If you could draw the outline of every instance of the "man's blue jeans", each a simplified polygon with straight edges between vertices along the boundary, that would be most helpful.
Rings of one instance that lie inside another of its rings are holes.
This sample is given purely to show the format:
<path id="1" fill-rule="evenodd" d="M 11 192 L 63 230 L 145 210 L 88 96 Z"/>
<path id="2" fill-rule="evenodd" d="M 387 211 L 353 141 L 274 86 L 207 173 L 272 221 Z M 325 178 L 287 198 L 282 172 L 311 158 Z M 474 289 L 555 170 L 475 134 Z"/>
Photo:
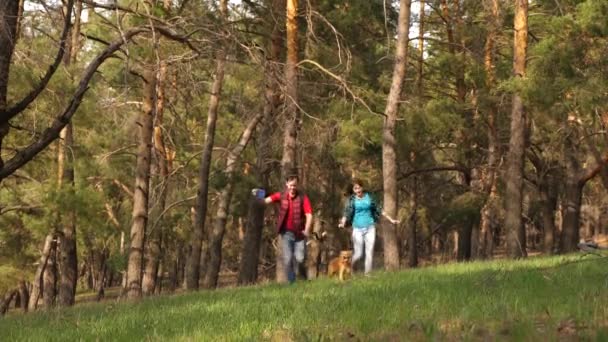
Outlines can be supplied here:
<path id="1" fill-rule="evenodd" d="M 298 239 L 293 232 L 288 231 L 281 234 L 283 254 L 283 261 L 289 283 L 293 283 L 296 278 L 296 270 L 298 270 L 301 276 L 305 277 L 305 267 L 304 263 L 306 254 L 306 239 Z"/>

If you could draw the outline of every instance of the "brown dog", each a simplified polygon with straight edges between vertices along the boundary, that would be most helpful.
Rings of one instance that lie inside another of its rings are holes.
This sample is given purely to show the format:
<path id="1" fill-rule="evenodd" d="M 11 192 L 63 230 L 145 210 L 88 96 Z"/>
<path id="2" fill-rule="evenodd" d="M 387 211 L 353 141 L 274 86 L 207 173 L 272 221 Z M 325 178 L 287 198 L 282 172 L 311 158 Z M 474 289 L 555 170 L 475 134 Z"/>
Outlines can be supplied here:
<path id="1" fill-rule="evenodd" d="M 352 251 L 348 250 L 343 250 L 345 251 L 341 251 L 339 255 L 331 260 L 328 265 L 328 276 L 331 277 L 338 274 L 340 281 L 342 281 L 346 278 L 344 277 L 352 274 Z"/>

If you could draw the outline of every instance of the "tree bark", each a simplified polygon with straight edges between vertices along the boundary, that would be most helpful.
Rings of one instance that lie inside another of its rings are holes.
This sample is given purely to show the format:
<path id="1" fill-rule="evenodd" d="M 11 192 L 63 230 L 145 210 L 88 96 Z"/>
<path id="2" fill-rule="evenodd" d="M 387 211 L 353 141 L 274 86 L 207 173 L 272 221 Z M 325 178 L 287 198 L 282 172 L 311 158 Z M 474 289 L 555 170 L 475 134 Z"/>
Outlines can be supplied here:
<path id="1" fill-rule="evenodd" d="M 241 285 L 253 284 L 257 281 L 258 273 L 258 265 L 259 261 L 262 232 L 264 225 L 264 212 L 265 206 L 259 203 L 259 201 L 256 197 L 252 196 L 249 201 L 249 206 L 247 220 L 247 224 L 241 252 L 238 279 L 238 284 Z"/>
<path id="2" fill-rule="evenodd" d="M 17 38 L 17 24 L 19 16 L 19 2 L 12 0 L 0 0 L 0 46 L 2 47 L 0 50 L 0 113 L 7 109 L 7 95 L 9 76 L 10 66 L 13 53 Z M 8 122 L 0 123 L 0 152 L 2 151 L 2 144 L 4 137 L 8 134 L 9 130 Z M 4 167 L 4 162 L 1 157 L 0 153 L 0 169 Z"/>
<path id="3" fill-rule="evenodd" d="M 316 279 L 319 275 L 319 267 L 321 255 L 322 243 L 320 239 L 314 238 L 309 238 L 307 242 L 307 261 L 306 259 L 307 267 L 307 279 Z M 313 226 L 312 231 L 315 236 L 321 237 L 322 225 L 321 218 L 323 213 L 319 211 L 315 215 L 313 219 Z"/>
<path id="4" fill-rule="evenodd" d="M 515 92 L 512 97 L 511 128 L 507 162 L 505 208 L 505 223 L 507 250 L 507 255 L 512 258 L 526 257 L 526 251 L 525 230 L 522 219 L 524 156 L 526 141 L 526 114 L 522 98 Z M 513 76 L 517 79 L 525 78 L 527 47 L 528 25 L 528 0 L 515 0 L 514 38 Z"/>
<path id="5" fill-rule="evenodd" d="M 42 295 L 45 309 L 48 309 L 54 306 L 56 302 L 57 286 L 57 240 L 53 239 L 51 242 L 51 248 L 49 252 L 49 256 L 47 259 L 47 263 L 43 275 Z"/>
<path id="6" fill-rule="evenodd" d="M 298 77 L 297 73 L 298 53 L 298 25 L 297 20 L 298 0 L 287 0 L 286 5 L 286 32 L 287 54 L 285 68 L 285 109 L 286 117 L 283 147 L 283 154 L 281 163 L 282 169 L 282 179 L 284 180 L 288 175 L 297 174 L 297 138 L 301 115 L 298 106 Z"/>
<path id="7" fill-rule="evenodd" d="M 496 203 L 498 199 L 496 184 L 496 170 L 499 158 L 499 152 L 498 137 L 496 125 L 496 115 L 497 111 L 495 101 L 491 98 L 487 110 L 487 126 L 488 148 L 487 156 L 488 160 L 486 169 L 483 176 L 483 190 L 488 196 L 486 202 L 482 208 L 480 218 L 480 230 L 477 256 L 483 259 L 493 256 L 493 237 L 492 220 L 497 215 L 496 210 Z M 484 8 L 489 25 L 489 28 L 484 49 L 484 67 L 486 75 L 486 94 L 490 95 L 495 86 L 496 80 L 494 58 L 495 60 L 495 45 L 498 33 L 500 16 L 498 0 L 484 0 Z"/>
<path id="8" fill-rule="evenodd" d="M 279 103 L 279 56 L 281 48 L 281 35 L 278 20 L 272 20 L 272 28 L 267 50 L 267 56 L 264 62 L 264 100 L 263 117 L 258 126 L 258 136 L 262 138 L 257 141 L 257 156 L 256 163 L 257 173 L 256 178 L 262 188 L 268 189 L 271 170 L 270 163 L 272 149 L 270 139 L 265 139 L 271 135 L 273 118 Z M 253 196 L 249 201 L 246 231 L 244 236 L 239 267 L 238 284 L 252 284 L 257 281 L 261 242 L 264 225 L 264 218 L 265 206 L 260 204 Z M 274 0 L 271 12 L 273 18 L 278 14 L 277 10 L 285 0 Z"/>
<path id="9" fill-rule="evenodd" d="M 18 291 L 14 289 L 11 289 L 6 293 L 2 299 L 0 299 L 0 317 L 4 315 L 5 315 L 8 310 L 13 299 L 14 298 L 18 295 Z"/>
<path id="10" fill-rule="evenodd" d="M 409 250 L 408 257 L 408 265 L 410 268 L 414 268 L 418 266 L 418 251 L 417 247 L 418 243 L 417 227 L 418 221 L 418 190 L 417 192 L 418 184 L 418 180 L 416 176 L 413 176 L 411 182 L 410 198 L 409 199 L 410 203 L 410 207 L 412 211 L 410 215 L 410 219 L 408 223 L 408 236 L 407 234 Z M 412 157 L 413 160 L 416 157 Z"/>
<path id="11" fill-rule="evenodd" d="M 265 114 L 262 112 L 254 117 L 248 124 L 241 136 L 238 143 L 228 154 L 224 176 L 227 180 L 227 183 L 220 193 L 218 208 L 215 220 L 214 228 L 209 237 L 209 258 L 207 270 L 205 275 L 204 288 L 215 288 L 217 285 L 222 258 L 222 243 L 225 232 L 226 222 L 228 217 L 230 204 L 235 181 L 234 174 L 237 164 L 238 159 L 246 147 L 257 125 Z"/>
<path id="12" fill-rule="evenodd" d="M 208 203 L 209 177 L 212 153 L 214 142 L 219 103 L 222 89 L 226 57 L 226 53 L 223 48 L 219 48 L 216 57 L 216 63 L 215 76 L 212 88 L 209 104 L 207 125 L 199 175 L 199 188 L 197 193 L 196 212 L 196 217 L 191 246 L 192 248 L 187 266 L 186 277 L 186 289 L 191 290 L 199 289 L 200 270 L 202 249 L 205 232 L 205 221 Z M 226 0 L 220 0 L 220 11 L 222 18 L 226 19 L 227 11 L 227 4 Z"/>
<path id="13" fill-rule="evenodd" d="M 156 110 L 154 122 L 154 133 L 153 137 L 154 145 L 154 152 L 156 163 L 156 167 L 159 173 L 159 190 L 156 213 L 159 214 L 164 211 L 169 190 L 169 175 L 170 173 L 168 160 L 171 158 L 164 142 L 163 127 L 164 93 L 164 83 L 166 78 L 167 66 L 165 62 L 161 62 L 159 68 L 157 76 L 156 97 Z M 153 227 L 149 234 L 148 246 L 146 256 L 146 264 L 142 282 L 143 294 L 148 295 L 154 294 L 158 281 L 158 274 L 162 252 L 163 227 L 162 229 L 162 222 L 159 226 Z M 162 219 L 159 216 L 158 220 Z"/>
<path id="14" fill-rule="evenodd" d="M 28 306 L 29 310 L 32 311 L 36 309 L 38 304 L 38 301 L 42 293 L 43 279 L 43 275 L 51 252 L 53 240 L 53 234 L 48 234 L 45 239 L 45 240 L 39 261 L 37 269 L 35 273 L 34 278 L 32 282 L 32 288 L 30 294 Z"/>
<path id="15" fill-rule="evenodd" d="M 59 220 L 61 227 L 59 236 L 58 253 L 58 259 L 59 281 L 57 302 L 59 306 L 70 306 L 74 305 L 77 280 L 78 266 L 76 244 L 76 214 L 70 210 L 64 215 L 59 214 Z M 71 121 L 62 129 L 58 146 L 58 187 L 69 187 L 73 192 L 74 182 L 74 144 L 72 124 Z M 82 2 L 76 0 L 75 22 L 71 29 L 72 33 L 71 38 L 64 54 L 64 64 L 68 66 L 75 62 L 77 53 L 79 49 L 80 16 L 82 9 Z M 68 9 L 64 8 L 64 13 L 69 13 Z"/>
<path id="16" fill-rule="evenodd" d="M 398 209 L 397 168 L 396 143 L 396 138 L 395 134 L 398 111 L 401 98 L 402 88 L 406 73 L 411 0 L 401 0 L 399 13 L 397 45 L 391 86 L 385 111 L 383 130 L 382 157 L 384 197 L 384 210 L 387 215 L 393 219 L 397 219 Z M 395 270 L 399 268 L 399 251 L 395 224 L 392 223 L 387 220 L 383 220 L 384 263 L 387 270 Z"/>
<path id="17" fill-rule="evenodd" d="M 556 190 L 557 185 L 553 176 L 551 175 L 545 175 L 545 179 L 541 180 L 541 184 L 539 186 L 539 194 L 541 202 L 541 211 L 543 227 L 543 249 L 545 253 L 549 255 L 553 253 L 555 245 L 555 235 L 556 231 L 555 222 L 555 211 L 557 207 L 558 193 Z"/>
<path id="18" fill-rule="evenodd" d="M 424 46 L 425 12 L 425 0 L 420 0 L 419 18 L 418 47 L 418 66 L 417 85 L 418 95 L 421 101 L 424 94 L 423 82 L 424 70 Z"/>
<path id="19" fill-rule="evenodd" d="M 142 276 L 144 243 L 148 220 L 149 185 L 150 181 L 151 151 L 153 124 L 155 108 L 156 77 L 155 73 L 151 71 L 147 71 L 145 77 L 143 88 L 143 109 L 138 120 L 139 132 L 139 137 L 136 168 L 136 176 L 134 190 L 132 222 L 130 237 L 130 247 L 128 260 L 127 281 L 127 297 L 130 299 L 136 299 L 141 297 L 142 293 Z"/>

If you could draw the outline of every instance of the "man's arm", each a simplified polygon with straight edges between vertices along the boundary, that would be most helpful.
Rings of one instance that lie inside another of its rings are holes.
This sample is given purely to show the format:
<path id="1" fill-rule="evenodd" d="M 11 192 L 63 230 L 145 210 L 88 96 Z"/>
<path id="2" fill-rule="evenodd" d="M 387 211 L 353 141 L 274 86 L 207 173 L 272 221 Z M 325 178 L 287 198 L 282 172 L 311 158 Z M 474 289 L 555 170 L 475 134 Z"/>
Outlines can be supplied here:
<path id="1" fill-rule="evenodd" d="M 280 198 L 280 193 L 275 193 L 263 199 L 258 199 L 258 202 L 262 204 L 269 204 L 273 202 L 278 201 Z M 257 199 L 258 192 L 261 189 L 255 188 L 253 189 L 252 190 L 252 195 L 256 197 Z"/>
<path id="2" fill-rule="evenodd" d="M 309 199 L 306 195 L 303 200 L 303 209 L 305 216 L 305 221 L 304 232 L 303 232 L 306 237 L 310 236 L 312 231 L 313 215 L 312 207 Z"/>
<path id="3" fill-rule="evenodd" d="M 311 232 L 312 223 L 313 221 L 313 217 L 312 213 L 308 213 L 306 214 L 305 215 L 305 227 L 304 234 L 306 237 L 310 236 Z"/>

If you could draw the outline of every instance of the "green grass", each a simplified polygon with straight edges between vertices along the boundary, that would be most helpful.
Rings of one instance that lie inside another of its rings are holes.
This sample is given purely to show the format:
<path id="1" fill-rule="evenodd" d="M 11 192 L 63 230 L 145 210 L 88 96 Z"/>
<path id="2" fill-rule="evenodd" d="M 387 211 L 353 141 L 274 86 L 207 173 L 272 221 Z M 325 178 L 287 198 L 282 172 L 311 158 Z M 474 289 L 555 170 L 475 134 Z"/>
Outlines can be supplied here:
<path id="1" fill-rule="evenodd" d="M 573 256 L 510 261 L 464 263 L 391 273 L 376 272 L 371 278 L 357 277 L 344 283 L 331 279 L 322 279 L 288 285 L 270 285 L 218 290 L 151 298 L 135 303 L 84 304 L 71 309 L 12 316 L 0 319 L 0 339 L 8 341 L 20 340 L 35 341 L 102 340 L 185 340 L 206 341 L 229 340 L 302 340 L 306 341 L 358 339 L 365 340 L 446 340 L 553 340 L 562 339 L 608 340 L 608 259 L 591 256 L 584 258 Z"/>

